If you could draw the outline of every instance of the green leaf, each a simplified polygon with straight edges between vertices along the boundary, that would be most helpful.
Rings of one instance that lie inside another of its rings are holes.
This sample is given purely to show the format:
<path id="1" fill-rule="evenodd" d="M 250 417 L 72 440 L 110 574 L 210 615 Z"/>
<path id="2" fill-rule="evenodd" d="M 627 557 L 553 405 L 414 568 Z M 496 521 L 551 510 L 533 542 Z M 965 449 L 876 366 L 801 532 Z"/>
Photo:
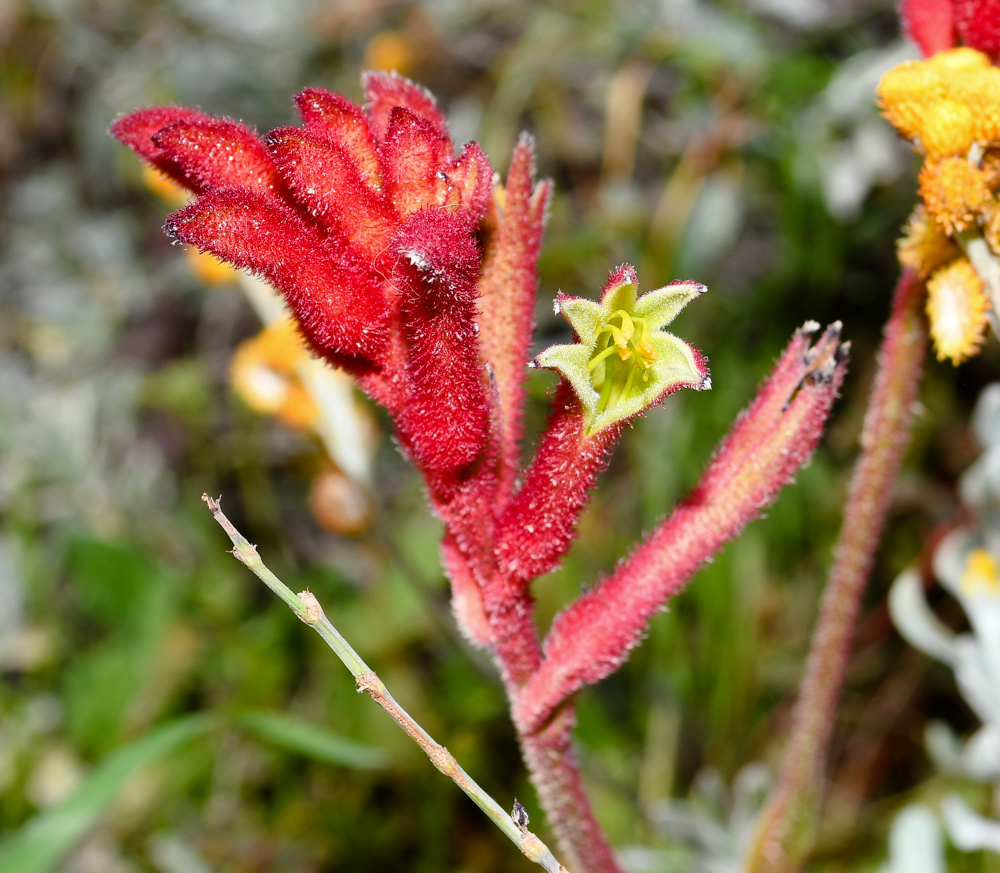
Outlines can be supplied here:
<path id="1" fill-rule="evenodd" d="M 0 844 L 0 873 L 44 873 L 53 869 L 70 849 L 95 826 L 134 775 L 140 770 L 170 755 L 182 744 L 206 731 L 213 724 L 207 715 L 197 715 L 173 721 L 152 731 L 144 737 L 114 752 L 92 770 L 70 797 L 56 806 L 39 814 Z"/>
<path id="2" fill-rule="evenodd" d="M 299 754 L 329 763 L 355 769 L 378 769 L 387 766 L 388 757 L 384 750 L 353 741 L 310 723 L 289 715 L 263 711 L 253 711 L 240 714 L 234 719 L 237 724 L 261 740 Z"/>

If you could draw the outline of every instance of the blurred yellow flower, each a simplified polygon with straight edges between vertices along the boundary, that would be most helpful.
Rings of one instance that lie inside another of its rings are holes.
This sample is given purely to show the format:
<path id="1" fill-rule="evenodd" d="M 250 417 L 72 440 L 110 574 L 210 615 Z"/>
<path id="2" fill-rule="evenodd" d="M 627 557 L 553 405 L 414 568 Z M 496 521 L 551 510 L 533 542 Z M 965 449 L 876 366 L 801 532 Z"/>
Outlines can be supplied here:
<path id="1" fill-rule="evenodd" d="M 938 53 L 926 60 L 905 62 L 884 75 L 878 87 L 879 101 L 885 116 L 907 138 L 918 142 L 931 158 L 966 154 L 975 142 L 983 146 L 1000 142 L 1000 69 L 993 67 L 985 54 L 964 47 Z"/>
<path id="2" fill-rule="evenodd" d="M 207 252 L 202 252 L 192 247 L 185 250 L 185 255 L 189 268 L 194 276 L 202 283 L 209 286 L 217 286 L 233 284 L 239 275 L 239 271 Z"/>
<path id="3" fill-rule="evenodd" d="M 948 234 L 944 232 L 930 216 L 923 205 L 918 205 L 903 228 L 904 235 L 897 243 L 897 254 L 899 262 L 904 266 L 913 270 L 924 280 L 937 269 L 960 255 L 960 249 Z"/>
<path id="4" fill-rule="evenodd" d="M 416 54 L 411 41 L 403 32 L 388 30 L 377 33 L 367 44 L 364 55 L 364 69 L 376 70 L 395 71 L 403 75 L 410 75 L 415 64 Z"/>
<path id="5" fill-rule="evenodd" d="M 984 290 L 984 284 L 967 258 L 961 257 L 935 272 L 927 284 L 928 295 L 927 312 L 930 322 L 930 330 L 938 360 L 950 359 L 955 365 L 977 353 L 979 346 L 984 342 L 988 320 L 989 302 Z"/>
<path id="6" fill-rule="evenodd" d="M 288 316 L 274 322 L 255 337 L 245 341 L 238 346 L 231 361 L 230 372 L 233 388 L 249 408 L 262 414 L 274 415 L 289 425 L 304 429 L 313 429 L 319 421 L 319 410 L 311 395 L 302 384 L 297 375 L 300 364 L 309 358 L 309 353 L 299 333 L 295 320 Z"/>
<path id="7" fill-rule="evenodd" d="M 184 205 L 190 200 L 190 194 L 178 184 L 148 164 L 143 163 L 141 173 L 142 181 L 151 192 L 172 206 L 177 207 Z"/>

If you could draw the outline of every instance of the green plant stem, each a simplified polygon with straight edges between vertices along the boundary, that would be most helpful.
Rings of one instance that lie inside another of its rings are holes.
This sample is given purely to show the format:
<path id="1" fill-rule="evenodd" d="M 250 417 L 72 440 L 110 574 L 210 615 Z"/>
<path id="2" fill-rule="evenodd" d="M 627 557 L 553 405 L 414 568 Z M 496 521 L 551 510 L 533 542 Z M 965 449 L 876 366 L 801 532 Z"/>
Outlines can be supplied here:
<path id="1" fill-rule="evenodd" d="M 909 271 L 900 278 L 878 358 L 878 370 L 862 432 L 861 453 L 851 479 L 843 523 L 793 717 L 793 725 L 774 793 L 763 811 L 745 866 L 746 873 L 786 873 L 797 870 L 813 842 L 823 790 L 826 754 L 849 656 L 860 600 L 873 563 L 895 479 L 909 441 L 913 406 L 916 401 L 928 339 L 922 311 L 925 297 L 923 283 Z"/>
<path id="2" fill-rule="evenodd" d="M 316 631 L 354 676 L 358 690 L 367 692 L 422 749 L 437 769 L 453 780 L 528 858 L 550 873 L 568 873 L 544 843 L 525 826 L 519 824 L 480 786 L 469 776 L 445 747 L 439 744 L 396 702 L 383 683 L 327 618 L 317 599 L 308 591 L 295 594 L 265 566 L 253 545 L 249 543 L 222 512 L 219 501 L 205 494 L 202 498 L 234 545 L 233 554 L 282 600 L 286 603 L 299 619 Z"/>

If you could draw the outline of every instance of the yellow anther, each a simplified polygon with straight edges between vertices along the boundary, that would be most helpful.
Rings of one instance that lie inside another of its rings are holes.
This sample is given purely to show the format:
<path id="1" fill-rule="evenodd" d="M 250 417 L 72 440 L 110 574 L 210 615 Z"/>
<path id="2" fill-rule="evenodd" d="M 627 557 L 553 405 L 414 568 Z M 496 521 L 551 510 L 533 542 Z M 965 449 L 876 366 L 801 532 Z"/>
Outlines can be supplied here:
<path id="1" fill-rule="evenodd" d="M 638 351 L 644 366 L 648 368 L 657 360 L 657 353 L 649 332 L 644 330 L 641 334 L 637 344 Z"/>
<path id="2" fill-rule="evenodd" d="M 1000 129 L 1000 71 L 992 66 L 987 56 L 967 47 L 936 54 L 929 60 L 905 62 L 884 75 L 878 89 L 880 104 L 886 117 L 906 138 L 919 141 L 931 159 L 966 154 L 974 142 L 984 145 L 996 139 Z"/>

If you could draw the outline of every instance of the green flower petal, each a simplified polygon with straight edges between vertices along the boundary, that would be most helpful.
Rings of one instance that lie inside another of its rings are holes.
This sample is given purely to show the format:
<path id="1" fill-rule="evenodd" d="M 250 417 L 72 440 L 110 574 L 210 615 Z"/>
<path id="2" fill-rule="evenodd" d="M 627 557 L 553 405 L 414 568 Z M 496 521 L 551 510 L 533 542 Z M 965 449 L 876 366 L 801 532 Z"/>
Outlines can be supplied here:
<path id="1" fill-rule="evenodd" d="M 584 344 L 596 343 L 604 315 L 601 307 L 592 301 L 581 298 L 567 297 L 562 297 L 556 300 L 555 309 L 556 313 L 564 316 Z"/>
<path id="2" fill-rule="evenodd" d="M 690 301 L 704 293 L 708 289 L 703 284 L 691 282 L 684 282 L 670 285 L 651 291 L 639 298 L 634 307 L 635 315 L 646 319 L 648 325 L 651 330 L 658 330 L 671 323 L 678 314 Z"/>
<path id="3" fill-rule="evenodd" d="M 604 290 L 600 304 L 585 299 L 560 296 L 556 303 L 556 311 L 567 318 L 580 340 L 575 344 L 550 347 L 535 359 L 535 365 L 558 370 L 573 387 L 585 411 L 589 435 L 634 416 L 679 386 L 710 388 L 710 382 L 701 356 L 688 344 L 663 329 L 690 300 L 706 291 L 699 283 L 676 283 L 639 296 L 632 269 L 624 266 L 615 272 Z"/>

